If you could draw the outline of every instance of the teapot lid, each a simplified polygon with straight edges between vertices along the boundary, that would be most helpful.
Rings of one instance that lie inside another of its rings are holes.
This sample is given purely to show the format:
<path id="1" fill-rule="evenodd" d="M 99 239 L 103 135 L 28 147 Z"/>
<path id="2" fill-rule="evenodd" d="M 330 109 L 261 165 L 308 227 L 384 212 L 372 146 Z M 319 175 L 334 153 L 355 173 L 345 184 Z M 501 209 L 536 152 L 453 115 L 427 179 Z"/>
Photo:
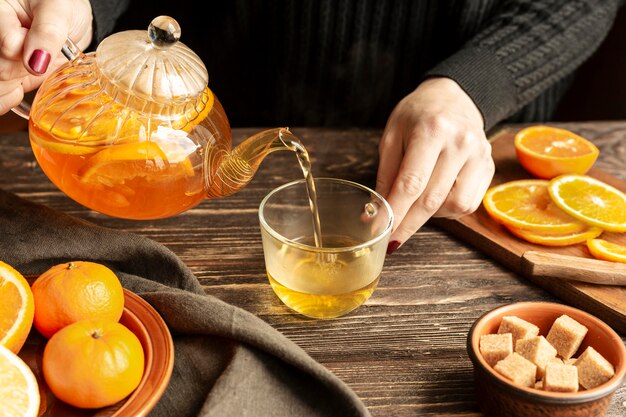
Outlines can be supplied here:
<path id="1" fill-rule="evenodd" d="M 201 59 L 187 46 L 180 42 L 181 30 L 176 20 L 168 16 L 158 16 L 150 23 L 148 31 L 132 30 L 116 33 L 104 39 L 99 45 L 96 51 L 96 61 L 99 71 L 116 89 L 129 96 L 150 101 L 164 107 L 178 107 L 199 97 L 208 85 L 208 73 Z"/>

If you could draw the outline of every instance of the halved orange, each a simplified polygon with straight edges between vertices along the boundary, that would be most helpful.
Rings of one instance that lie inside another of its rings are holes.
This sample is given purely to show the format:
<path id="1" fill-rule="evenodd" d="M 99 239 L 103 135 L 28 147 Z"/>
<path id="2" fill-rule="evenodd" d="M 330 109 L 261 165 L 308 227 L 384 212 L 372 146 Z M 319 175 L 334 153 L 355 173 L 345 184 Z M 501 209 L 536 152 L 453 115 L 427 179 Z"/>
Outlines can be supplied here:
<path id="1" fill-rule="evenodd" d="M 590 252 L 595 258 L 603 260 L 626 263 L 626 246 L 607 241 L 603 239 L 591 239 L 587 241 L 587 246 Z"/>
<path id="2" fill-rule="evenodd" d="M 567 246 L 584 242 L 597 237 L 604 231 L 601 228 L 584 226 L 581 230 L 572 232 L 562 233 L 554 233 L 534 231 L 515 228 L 516 227 L 506 226 L 511 233 L 519 238 L 532 243 L 547 246 Z"/>
<path id="3" fill-rule="evenodd" d="M 2 382 L 0 385 L 0 415 L 5 416 L 36 417 L 39 411 L 40 395 L 36 378 L 32 371 L 24 361 L 16 354 L 8 349 L 0 345 L 0 378 Z"/>
<path id="4" fill-rule="evenodd" d="M 581 230 L 583 223 L 568 215 L 553 203 L 547 189 L 548 181 L 536 179 L 510 181 L 490 188 L 486 193 L 483 199 L 483 204 L 486 210 L 493 219 L 502 224 L 522 229 L 544 232 L 559 233 L 571 233 Z"/>
<path id="5" fill-rule="evenodd" d="M 527 171 L 536 177 L 544 179 L 550 179 L 563 174 L 584 174 L 594 165 L 599 153 L 598 148 L 590 141 L 568 130 L 547 126 L 531 126 L 520 131 L 516 134 L 514 144 L 517 156 L 520 163 Z"/>
<path id="6" fill-rule="evenodd" d="M 0 261 L 0 345 L 4 346 L 17 354 L 27 338 L 33 324 L 34 312 L 34 301 L 32 292 L 30 286 L 22 274 L 9 265 L 4 262 Z"/>
<path id="7" fill-rule="evenodd" d="M 549 182 L 548 189 L 550 196 L 557 206 L 570 215 L 587 224 L 611 231 L 618 232 L 626 232 L 626 194 L 604 182 L 589 176 L 583 175 L 566 174 L 555 178 Z"/>

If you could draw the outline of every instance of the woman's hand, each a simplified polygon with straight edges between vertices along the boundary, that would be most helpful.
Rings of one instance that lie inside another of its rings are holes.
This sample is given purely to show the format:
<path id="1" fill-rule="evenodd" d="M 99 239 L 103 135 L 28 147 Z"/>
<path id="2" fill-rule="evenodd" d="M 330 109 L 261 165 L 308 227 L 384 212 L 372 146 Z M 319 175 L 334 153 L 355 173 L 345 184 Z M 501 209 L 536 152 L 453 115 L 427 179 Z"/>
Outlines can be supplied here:
<path id="1" fill-rule="evenodd" d="M 86 48 L 92 41 L 92 20 L 91 7 L 88 0 L 0 0 L 0 115 L 4 114 L 21 102 L 25 93 L 36 89 L 42 82 L 48 73 L 67 61 L 61 53 L 61 49 L 67 38 L 71 38 L 81 49 Z"/>
<path id="2" fill-rule="evenodd" d="M 471 213 L 478 208 L 494 174 L 494 164 L 491 154 L 491 147 L 484 132 L 482 115 L 471 99 L 456 82 L 447 78 L 431 78 L 419 85 L 417 89 L 400 101 L 390 115 L 379 146 L 380 158 L 376 188 L 379 193 L 385 197 L 393 208 L 395 218 L 394 227 L 387 253 L 393 252 L 408 239 L 432 216 L 455 218 Z"/>

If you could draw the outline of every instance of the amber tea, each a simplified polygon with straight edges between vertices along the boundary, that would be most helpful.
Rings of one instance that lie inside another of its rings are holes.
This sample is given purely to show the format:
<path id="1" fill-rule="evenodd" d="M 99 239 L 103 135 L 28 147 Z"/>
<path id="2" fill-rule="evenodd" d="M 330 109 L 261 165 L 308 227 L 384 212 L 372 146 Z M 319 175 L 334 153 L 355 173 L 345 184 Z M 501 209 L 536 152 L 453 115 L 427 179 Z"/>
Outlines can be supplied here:
<path id="1" fill-rule="evenodd" d="M 157 120 L 148 120 L 139 116 L 121 104 L 101 94 L 95 94 L 87 87 L 76 88 L 64 96 L 58 92 L 70 90 L 71 86 L 64 82 L 40 98 L 43 103 L 49 103 L 45 109 L 37 109 L 29 123 L 29 132 L 33 151 L 41 168 L 55 185 L 76 201 L 99 212 L 114 216 L 135 219 L 161 218 L 177 214 L 197 204 L 205 197 L 202 172 L 202 148 L 196 143 L 206 143 L 207 139 L 202 137 L 189 138 L 193 135 L 200 135 L 207 131 L 187 132 L 174 122 L 169 127 L 161 126 L 150 132 L 145 126 L 157 125 Z M 49 101 L 47 95 L 54 97 L 54 101 Z"/>
<path id="2" fill-rule="evenodd" d="M 196 205 L 206 198 L 221 198 L 237 192 L 250 181 L 265 156 L 277 150 L 289 150 L 296 153 L 304 172 L 310 164 L 306 151 L 299 140 L 286 128 L 269 129 L 254 135 L 232 150 L 229 124 L 220 103 L 208 87 L 193 104 L 178 108 L 178 113 L 139 111 L 127 102 L 110 96 L 104 86 L 97 83 L 89 83 L 67 76 L 93 71 L 93 64 L 82 63 L 77 66 L 72 66 L 46 80 L 47 88 L 40 89 L 31 113 L 29 128 L 32 149 L 41 168 L 56 186 L 77 202 L 104 214 L 128 219 L 150 219 L 163 218 L 178 214 Z"/>
<path id="3" fill-rule="evenodd" d="M 376 257 L 384 256 L 384 253 L 372 254 L 370 248 L 364 248 L 359 251 L 343 251 L 330 254 L 316 251 L 292 250 L 286 243 L 278 247 L 269 247 L 264 250 L 277 253 L 268 260 L 267 271 L 272 288 L 283 303 L 303 315 L 319 318 L 331 318 L 346 314 L 364 303 L 372 294 L 378 282 L 382 265 Z M 323 236 L 327 248 L 356 246 L 358 242 L 351 238 L 340 236 Z M 314 246 L 315 242 L 310 239 L 303 239 L 295 242 Z"/>
<path id="4" fill-rule="evenodd" d="M 316 318 L 330 318 L 342 316 L 362 305 L 372 294 L 378 283 L 384 261 L 392 223 L 392 212 L 386 201 L 372 190 L 353 182 L 327 178 L 315 179 L 311 178 L 311 183 L 315 185 L 316 199 L 310 199 L 311 191 L 307 186 L 309 181 L 302 180 L 289 183 L 271 192 L 262 202 L 259 211 L 267 275 L 274 291 L 284 304 L 300 314 Z M 315 240 L 316 227 L 319 227 L 320 238 Z M 317 210 L 318 222 L 311 219 Z"/>
<path id="5" fill-rule="evenodd" d="M 270 128 L 256 133 L 232 148 L 232 134 L 228 118 L 220 102 L 208 86 L 208 72 L 200 57 L 180 41 L 181 28 L 173 18 L 161 15 L 152 20 L 147 31 L 130 30 L 113 34 L 101 41 L 95 52 L 82 53 L 69 38 L 63 47 L 63 54 L 70 60 L 50 74 L 37 89 L 30 111 L 24 102 L 14 108 L 15 112 L 28 119 L 31 144 L 38 162 L 47 176 L 63 192 L 86 207 L 108 215 L 131 219 L 152 219 L 170 217 L 191 208 L 204 199 L 227 197 L 239 191 L 249 183 L 265 157 L 274 151 L 289 150 L 302 153 L 304 148 L 287 127 Z"/>

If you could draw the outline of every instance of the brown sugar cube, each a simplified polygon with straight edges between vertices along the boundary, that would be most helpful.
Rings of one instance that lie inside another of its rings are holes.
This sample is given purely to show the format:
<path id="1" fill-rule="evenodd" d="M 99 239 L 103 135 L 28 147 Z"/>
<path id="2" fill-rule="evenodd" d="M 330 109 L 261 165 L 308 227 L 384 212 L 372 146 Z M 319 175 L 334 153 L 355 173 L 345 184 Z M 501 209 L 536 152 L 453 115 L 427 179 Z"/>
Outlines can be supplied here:
<path id="1" fill-rule="evenodd" d="M 485 334 L 480 337 L 479 346 L 480 352 L 485 360 L 490 366 L 494 366 L 499 361 L 505 358 L 513 352 L 512 333 L 505 333 L 503 334 Z"/>
<path id="2" fill-rule="evenodd" d="M 539 333 L 539 327 L 516 316 L 503 316 L 497 334 L 508 333 L 512 334 L 514 344 L 521 339 L 537 336 Z"/>
<path id="3" fill-rule="evenodd" d="M 556 357 L 557 352 L 555 348 L 548 342 L 544 336 L 535 336 L 535 337 L 518 340 L 515 346 L 515 352 L 521 355 L 533 363 L 537 366 L 537 378 L 539 379 L 543 377 L 546 366 L 548 362 Z"/>
<path id="4" fill-rule="evenodd" d="M 510 380 L 515 384 L 527 387 L 535 387 L 537 366 L 522 356 L 514 352 L 500 361 L 494 366 L 494 370 Z"/>
<path id="5" fill-rule="evenodd" d="M 551 358 L 546 365 L 549 364 L 554 363 L 559 364 L 563 364 L 566 362 L 560 358 L 556 357 L 553 358 Z M 568 361 L 571 363 L 566 363 L 572 365 L 574 364 L 572 363 L 576 360 L 569 359 Z"/>
<path id="6" fill-rule="evenodd" d="M 543 385 L 544 383 L 543 379 L 541 380 L 536 381 L 534 388 L 537 389 L 541 390 L 543 389 Z"/>
<path id="7" fill-rule="evenodd" d="M 615 374 L 613 365 L 592 347 L 590 345 L 580 356 L 573 365 L 578 369 L 578 380 L 581 386 L 586 389 L 590 389 L 602 384 L 610 379 Z"/>
<path id="8" fill-rule="evenodd" d="M 588 330 L 585 326 L 566 315 L 563 315 L 556 319 L 550 329 L 546 338 L 548 342 L 555 347 L 559 355 L 564 359 L 568 359 L 574 355 L 580 346 Z"/>
<path id="9" fill-rule="evenodd" d="M 578 371 L 576 367 L 577 366 L 554 363 L 548 363 L 545 369 L 545 372 L 543 389 L 547 391 L 566 392 L 577 392 L 579 384 L 578 379 Z"/>

